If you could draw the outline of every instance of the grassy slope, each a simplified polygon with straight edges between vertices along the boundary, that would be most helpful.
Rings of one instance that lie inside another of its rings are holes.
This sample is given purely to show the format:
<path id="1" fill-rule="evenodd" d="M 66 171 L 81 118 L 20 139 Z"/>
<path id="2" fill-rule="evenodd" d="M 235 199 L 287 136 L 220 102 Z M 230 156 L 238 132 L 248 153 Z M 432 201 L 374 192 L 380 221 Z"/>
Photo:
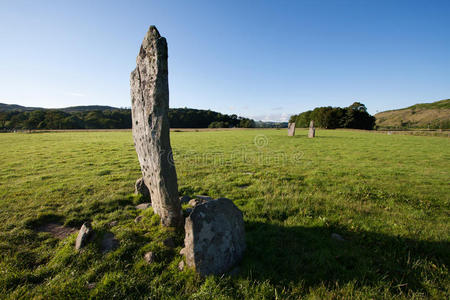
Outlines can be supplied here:
<path id="1" fill-rule="evenodd" d="M 383 127 L 399 127 L 401 122 L 409 122 L 412 127 L 425 127 L 435 122 L 446 121 L 450 120 L 450 99 L 429 103 L 417 104 L 403 109 L 381 112 L 375 115 L 377 125 Z"/>
<path id="2" fill-rule="evenodd" d="M 133 220 L 140 213 L 133 208 L 140 199 L 131 195 L 135 179 L 139 177 L 139 169 L 130 132 L 95 132 L 20 134 L 0 134 L 0 297 L 13 298 L 38 296 L 44 298 L 92 297 L 101 298 L 164 298 L 173 297 L 198 299 L 219 298 L 241 298 L 356 297 L 445 298 L 450 296 L 449 257 L 450 235 L 449 214 L 450 140 L 446 138 L 384 135 L 353 131 L 319 131 L 316 139 L 306 139 L 306 131 L 298 130 L 295 138 L 286 137 L 286 130 L 244 130 L 240 131 L 176 132 L 171 134 L 181 191 L 186 194 L 204 194 L 229 197 L 243 210 L 246 224 L 248 249 L 237 277 L 210 277 L 202 280 L 191 271 L 177 271 L 183 235 L 159 228 L 157 217 L 148 209 L 141 223 L 135 224 Z M 76 255 L 74 248 L 75 233 L 61 242 L 46 233 L 37 233 L 32 229 L 50 220 L 63 222 L 67 225 L 78 226 L 87 219 L 93 220 L 94 229 L 98 232 L 97 243 L 90 244 L 84 252 Z M 98 240 L 106 231 L 112 231 L 120 241 L 120 248 L 104 255 L 98 250 Z M 158 261 L 150 266 L 143 261 L 143 254 L 150 250 L 156 252 Z M 161 242 L 167 236 L 175 237 L 178 247 L 174 250 L 166 249 Z M 332 233 L 339 233 L 347 240 L 341 243 L 330 238 Z M 116 227 L 109 228 L 107 224 L 114 220 L 120 221 Z M 87 283 L 97 283 L 93 289 L 86 288 Z"/>

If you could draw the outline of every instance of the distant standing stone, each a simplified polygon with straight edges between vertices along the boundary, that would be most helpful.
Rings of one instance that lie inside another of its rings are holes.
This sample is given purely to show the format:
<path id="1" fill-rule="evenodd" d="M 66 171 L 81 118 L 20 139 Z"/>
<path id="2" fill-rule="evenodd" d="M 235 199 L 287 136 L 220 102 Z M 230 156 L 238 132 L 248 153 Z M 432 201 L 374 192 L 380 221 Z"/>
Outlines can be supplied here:
<path id="1" fill-rule="evenodd" d="M 145 183 L 143 178 L 142 177 L 138 179 L 135 184 L 135 194 L 141 194 L 144 199 L 149 200 L 151 199 L 149 190 Z"/>
<path id="2" fill-rule="evenodd" d="M 288 123 L 288 136 L 294 136 L 295 134 L 295 122 L 290 123 L 292 122 Z"/>
<path id="3" fill-rule="evenodd" d="M 163 226 L 176 227 L 182 226 L 184 220 L 178 195 L 177 175 L 173 160 L 169 134 L 169 120 L 168 116 L 169 106 L 168 63 L 168 52 L 166 39 L 160 35 L 155 26 L 150 26 L 141 46 L 136 61 L 136 68 L 131 74 L 130 82 L 132 109 L 132 129 L 134 142 L 145 184 L 149 187 L 152 203 L 155 213 L 159 215 Z"/>
<path id="4" fill-rule="evenodd" d="M 315 121 L 311 120 L 310 123 L 308 135 L 309 138 L 313 138 L 315 137 L 315 133 L 314 122 Z"/>
<path id="5" fill-rule="evenodd" d="M 80 229 L 76 240 L 75 247 L 76 250 L 80 250 L 81 248 L 85 247 L 87 243 L 91 237 L 93 233 L 93 231 L 90 222 L 85 222 Z"/>
<path id="6" fill-rule="evenodd" d="M 208 201 L 195 207 L 185 222 L 185 247 L 181 252 L 185 257 L 187 266 L 194 268 L 200 275 L 219 274 L 223 274 L 235 266 L 241 259 L 246 248 L 244 223 L 242 212 L 235 206 L 231 200 L 224 198 Z"/>

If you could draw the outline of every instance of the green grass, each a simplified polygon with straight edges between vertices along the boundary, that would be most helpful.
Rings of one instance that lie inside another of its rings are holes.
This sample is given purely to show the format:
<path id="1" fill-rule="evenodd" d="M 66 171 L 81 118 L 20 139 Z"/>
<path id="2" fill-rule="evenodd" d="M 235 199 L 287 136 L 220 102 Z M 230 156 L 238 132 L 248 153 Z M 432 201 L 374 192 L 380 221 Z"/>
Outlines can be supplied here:
<path id="1" fill-rule="evenodd" d="M 307 139 L 305 130 L 297 130 L 297 136 L 289 139 L 285 130 L 239 130 L 241 131 L 173 132 L 171 136 L 181 193 L 189 195 L 206 194 L 215 197 L 229 197 L 243 210 L 246 227 L 247 251 L 236 276 L 201 278 L 190 270 L 178 271 L 177 266 L 181 258 L 178 254 L 183 242 L 182 234 L 161 228 L 157 217 L 149 210 L 142 212 L 133 207 L 143 199 L 133 195 L 134 182 L 141 175 L 130 132 L 80 132 L 17 134 L 0 134 L 0 298 L 31 298 L 56 299 L 79 298 L 140 298 L 243 299 L 352 298 L 431 298 L 442 299 L 450 297 L 450 217 L 449 212 L 450 142 L 448 138 L 374 134 L 369 132 L 334 130 L 318 130 L 316 139 Z M 91 220 L 98 236 L 81 254 L 74 251 L 75 233 L 62 241 L 34 229 L 49 222 L 60 222 L 78 228 L 85 220 Z M 102 255 L 98 240 L 108 231 L 113 232 L 121 244 L 116 250 Z M 142 257 L 148 250 L 156 253 L 157 261 L 149 266 Z M 170 236 L 175 239 L 178 248 L 170 249 L 161 242 Z M 345 238 L 343 242 L 330 238 L 334 232 Z M 140 214 L 144 215 L 143 221 L 136 224 L 133 219 Z M 107 225 L 116 219 L 119 225 L 111 228 Z M 95 283 L 95 287 L 88 290 L 87 283 Z"/>

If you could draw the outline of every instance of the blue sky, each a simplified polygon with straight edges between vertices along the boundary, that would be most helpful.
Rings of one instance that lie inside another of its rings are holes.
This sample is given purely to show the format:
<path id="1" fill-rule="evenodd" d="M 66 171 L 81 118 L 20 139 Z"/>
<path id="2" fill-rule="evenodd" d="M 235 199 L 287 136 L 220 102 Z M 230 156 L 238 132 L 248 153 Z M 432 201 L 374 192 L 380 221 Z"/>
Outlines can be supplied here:
<path id="1" fill-rule="evenodd" d="M 450 97 L 450 1 L 358 1 L 326 1 L 322 0 L 304 1 L 41 1 L 0 0 L 0 102 L 30 106 L 55 107 L 96 104 L 123 107 L 130 106 L 129 75 L 135 66 L 135 58 L 148 27 L 154 24 L 168 41 L 169 51 L 170 106 L 207 109 L 265 120 L 286 120 L 289 115 L 322 106 L 347 106 L 356 100 L 365 103 L 371 113 L 408 106 L 420 102 L 430 102 Z"/>

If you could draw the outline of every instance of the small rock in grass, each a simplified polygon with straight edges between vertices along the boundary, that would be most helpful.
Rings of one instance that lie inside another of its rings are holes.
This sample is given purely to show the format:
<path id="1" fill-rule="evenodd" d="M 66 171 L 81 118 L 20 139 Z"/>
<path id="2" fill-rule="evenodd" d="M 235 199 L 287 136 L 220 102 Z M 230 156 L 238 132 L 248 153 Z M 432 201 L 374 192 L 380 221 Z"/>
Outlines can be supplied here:
<path id="1" fill-rule="evenodd" d="M 87 243 L 91 237 L 93 232 L 90 222 L 85 222 L 82 226 L 78 234 L 76 241 L 75 248 L 76 250 L 80 250 L 81 248 L 85 247 Z"/>
<path id="2" fill-rule="evenodd" d="M 150 264 L 155 261 L 155 254 L 152 252 L 147 252 L 144 256 L 145 261 L 149 264 Z"/>
<path id="3" fill-rule="evenodd" d="M 135 208 L 139 210 L 144 210 L 150 207 L 151 207 L 151 203 L 142 203 L 138 205 Z"/>
<path id="4" fill-rule="evenodd" d="M 113 227 L 117 225 L 118 223 L 118 221 L 114 220 L 116 221 L 113 221 L 109 223 L 109 227 Z"/>
<path id="5" fill-rule="evenodd" d="M 143 218 L 144 217 L 140 215 L 138 216 L 134 219 L 135 224 L 136 223 L 139 223 Z"/>
<path id="6" fill-rule="evenodd" d="M 186 195 L 179 197 L 180 203 L 183 204 L 188 203 L 190 199 L 190 197 Z"/>
<path id="7" fill-rule="evenodd" d="M 182 259 L 178 265 L 178 268 L 181 272 L 183 270 L 185 266 L 185 263 Z"/>
<path id="8" fill-rule="evenodd" d="M 148 188 L 145 183 L 143 178 L 142 177 L 138 179 L 135 184 L 135 194 L 140 194 L 146 199 L 150 199 L 150 193 Z"/>
<path id="9" fill-rule="evenodd" d="M 331 235 L 331 239 L 332 238 L 338 241 L 345 241 L 345 239 L 340 235 L 336 233 L 332 233 Z"/>
<path id="10" fill-rule="evenodd" d="M 174 248 L 175 247 L 175 243 L 173 239 L 174 238 L 168 237 L 170 238 L 166 238 L 163 242 L 164 246 L 171 248 Z"/>
<path id="11" fill-rule="evenodd" d="M 91 289 L 95 288 L 96 284 L 97 283 L 87 283 L 86 287 L 89 289 Z"/>
<path id="12" fill-rule="evenodd" d="M 196 196 L 196 198 L 190 200 L 188 203 L 190 206 L 194 207 L 196 206 L 212 200 L 212 198 L 208 196 L 203 196 L 199 195 L 201 196 Z"/>

